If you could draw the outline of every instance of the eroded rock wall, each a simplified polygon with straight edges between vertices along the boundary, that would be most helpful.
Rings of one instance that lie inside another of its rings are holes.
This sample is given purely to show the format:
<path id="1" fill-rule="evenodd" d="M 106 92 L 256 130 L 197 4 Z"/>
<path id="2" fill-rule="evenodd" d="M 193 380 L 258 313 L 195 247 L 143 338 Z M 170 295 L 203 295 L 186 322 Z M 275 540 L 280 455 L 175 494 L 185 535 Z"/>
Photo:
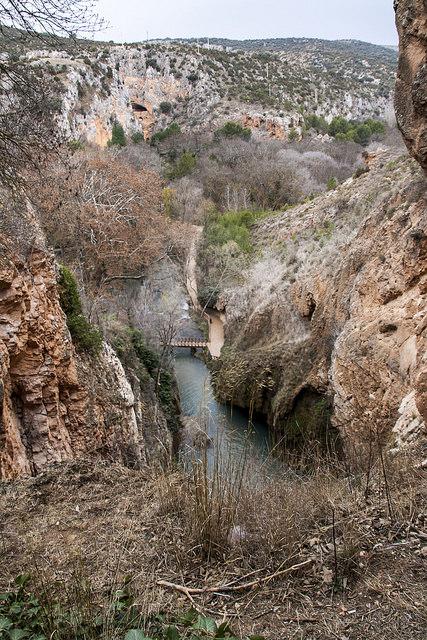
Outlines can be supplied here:
<path id="1" fill-rule="evenodd" d="M 395 0 L 396 23 L 399 35 L 399 64 L 395 98 L 396 115 L 398 124 L 409 150 L 427 173 L 427 4 L 426 0 Z"/>
<path id="2" fill-rule="evenodd" d="M 309 52 L 282 52 L 279 57 L 274 56 L 275 70 L 259 60 L 257 53 L 219 51 L 170 43 L 166 46 L 159 43 L 150 45 L 110 45 L 78 52 L 37 50 L 26 51 L 25 62 L 40 67 L 47 67 L 63 87 L 62 108 L 58 118 L 59 125 L 69 138 L 105 146 L 111 137 L 113 121 L 118 121 L 129 137 L 139 132 L 146 138 L 174 122 L 184 131 L 213 131 L 229 120 L 238 121 L 252 128 L 255 137 L 287 138 L 291 129 L 301 132 L 304 122 L 302 113 L 324 115 L 328 121 L 338 115 L 359 119 L 379 115 L 388 121 L 392 113 L 392 89 L 395 62 L 393 54 L 385 50 L 374 56 L 365 51 L 331 57 L 315 47 Z M 269 73 L 278 80 L 280 75 L 280 89 L 270 86 Z M 344 73 L 346 82 L 331 81 L 332 77 L 340 78 Z"/>
<path id="3" fill-rule="evenodd" d="M 423 433 L 427 412 L 426 392 L 427 374 L 427 215 L 426 182 L 415 161 L 382 152 L 376 159 L 368 173 L 349 180 L 334 191 L 320 195 L 311 202 L 261 222 L 254 234 L 264 256 L 246 272 L 244 284 L 225 291 L 220 302 L 227 315 L 227 344 L 235 351 L 220 374 L 225 389 L 228 383 L 235 402 L 266 412 L 272 428 L 285 429 L 287 417 L 306 390 L 331 398 L 333 421 L 352 447 L 366 444 L 371 437 L 402 441 Z"/>
<path id="4" fill-rule="evenodd" d="M 56 265 L 52 256 L 34 237 L 22 250 L 4 236 L 0 237 L 0 478 L 10 478 L 25 474 L 36 474 L 48 464 L 86 454 L 114 459 L 133 467 L 140 467 L 150 460 L 160 461 L 171 453 L 171 438 L 162 412 L 157 410 L 153 392 L 148 382 L 143 388 L 136 376 L 128 378 L 114 351 L 106 344 L 98 357 L 79 356 L 74 349 L 59 302 Z M 26 220 L 26 237 L 30 239 L 34 221 Z"/>

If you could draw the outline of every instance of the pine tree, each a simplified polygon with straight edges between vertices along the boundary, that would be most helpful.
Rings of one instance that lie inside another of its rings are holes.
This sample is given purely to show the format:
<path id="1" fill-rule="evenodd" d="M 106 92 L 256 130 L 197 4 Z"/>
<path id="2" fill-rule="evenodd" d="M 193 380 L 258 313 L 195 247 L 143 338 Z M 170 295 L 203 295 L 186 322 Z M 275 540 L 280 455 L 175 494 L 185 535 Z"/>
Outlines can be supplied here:
<path id="1" fill-rule="evenodd" d="M 108 146 L 119 146 L 121 147 L 126 146 L 126 139 L 124 131 L 122 125 L 115 121 L 112 128 L 112 135 L 111 139 L 107 143 Z"/>

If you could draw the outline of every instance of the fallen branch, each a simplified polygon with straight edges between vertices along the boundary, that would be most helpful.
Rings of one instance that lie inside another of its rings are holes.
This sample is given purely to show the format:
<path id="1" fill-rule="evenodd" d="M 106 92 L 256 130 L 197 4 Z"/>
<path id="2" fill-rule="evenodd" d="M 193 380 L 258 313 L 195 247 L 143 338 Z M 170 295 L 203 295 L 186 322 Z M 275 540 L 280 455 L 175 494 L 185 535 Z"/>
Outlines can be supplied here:
<path id="1" fill-rule="evenodd" d="M 235 580 L 231 583 L 227 583 L 222 585 L 218 585 L 213 587 L 195 588 L 185 586 L 163 580 L 157 581 L 157 585 L 176 590 L 182 593 L 194 603 L 192 595 L 217 592 L 221 592 L 242 591 L 272 580 L 280 576 L 285 575 L 313 563 L 313 559 L 309 559 L 305 561 L 294 565 L 286 569 L 280 570 L 270 575 L 240 584 L 235 584 Z M 248 575 L 240 577 L 244 580 Z"/>
<path id="2" fill-rule="evenodd" d="M 144 272 L 143 274 L 137 275 L 119 275 L 113 276 L 106 278 L 103 280 L 103 284 L 107 284 L 113 281 L 118 280 L 142 280 L 146 275 Z"/>
<path id="3" fill-rule="evenodd" d="M 108 277 L 103 280 L 102 284 L 107 284 L 113 281 L 118 280 L 141 280 L 146 277 L 146 273 L 144 272 L 138 275 L 128 275 L 124 274 L 112 276 Z M 169 245 L 166 251 L 160 256 L 152 262 L 150 266 L 157 263 L 161 261 L 165 258 L 168 257 L 174 245 Z"/>

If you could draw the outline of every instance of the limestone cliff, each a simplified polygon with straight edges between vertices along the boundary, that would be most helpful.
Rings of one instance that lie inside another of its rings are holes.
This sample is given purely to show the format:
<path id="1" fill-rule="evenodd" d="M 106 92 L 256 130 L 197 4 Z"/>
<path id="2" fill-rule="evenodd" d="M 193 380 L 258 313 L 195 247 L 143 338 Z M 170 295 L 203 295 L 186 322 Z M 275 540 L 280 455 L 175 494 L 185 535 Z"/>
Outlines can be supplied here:
<path id="1" fill-rule="evenodd" d="M 391 106 L 395 67 L 395 54 L 389 50 L 371 45 L 354 51 L 350 42 L 336 49 L 331 42 L 323 49 L 319 40 L 310 47 L 277 53 L 261 50 L 252 52 L 232 51 L 173 42 L 132 45 L 93 44 L 72 50 L 67 49 L 55 51 L 33 49 L 24 53 L 25 62 L 37 67 L 45 68 L 63 90 L 62 106 L 59 121 L 66 135 L 73 139 L 81 138 L 102 146 L 107 144 L 114 120 L 120 122 L 129 136 L 142 132 L 145 138 L 173 122 L 178 123 L 183 131 L 214 130 L 228 120 L 240 121 L 253 129 L 256 136 L 286 139 L 291 129 L 300 131 L 305 122 L 302 114 L 316 113 L 330 120 L 337 115 L 360 119 L 373 116 L 388 119 L 393 118 Z"/>
<path id="2" fill-rule="evenodd" d="M 101 354 L 96 357 L 78 355 L 74 348 L 59 301 L 55 260 L 46 249 L 37 223 L 31 214 L 8 216 L 15 222 L 6 229 L 8 211 L 3 207 L 1 230 L 8 234 L 0 237 L 0 478 L 9 478 L 24 474 L 36 474 L 48 463 L 65 460 L 84 454 L 111 458 L 133 467 L 140 467 L 149 459 L 161 460 L 170 453 L 171 439 L 162 412 L 155 409 L 154 395 L 148 382 L 143 388 L 136 376 L 129 379 L 113 350 L 105 344 Z"/>
<path id="3" fill-rule="evenodd" d="M 237 287 L 224 291 L 219 304 L 226 312 L 227 349 L 223 358 L 224 368 L 219 375 L 220 389 L 230 386 L 228 397 L 243 405 L 252 406 L 267 414 L 270 424 L 280 432 L 286 429 L 287 419 L 309 395 L 331 401 L 332 419 L 348 442 L 355 446 L 366 443 L 372 433 L 390 441 L 393 428 L 400 444 L 423 432 L 427 413 L 427 213 L 426 182 L 414 161 L 394 157 L 385 152 L 379 154 L 367 173 L 349 180 L 335 190 L 260 223 L 255 232 L 256 244 L 264 256 L 251 267 Z"/>
<path id="4" fill-rule="evenodd" d="M 399 35 L 400 46 L 399 65 L 395 101 L 397 121 L 409 150 L 420 163 L 427 173 L 427 4 L 425 0 L 395 0 L 396 22 Z"/>

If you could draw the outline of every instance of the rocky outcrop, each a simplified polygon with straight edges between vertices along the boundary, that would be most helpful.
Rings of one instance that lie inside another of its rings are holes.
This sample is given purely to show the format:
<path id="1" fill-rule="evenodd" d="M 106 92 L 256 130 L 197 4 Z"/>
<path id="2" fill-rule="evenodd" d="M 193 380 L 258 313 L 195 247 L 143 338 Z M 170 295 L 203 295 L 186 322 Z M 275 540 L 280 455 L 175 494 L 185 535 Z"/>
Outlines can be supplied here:
<path id="1" fill-rule="evenodd" d="M 106 344 L 98 357 L 77 356 L 70 338 L 65 317 L 59 303 L 55 262 L 43 246 L 35 242 L 20 251 L 4 236 L 0 238 L 0 478 L 9 478 L 24 474 L 36 474 L 50 462 L 68 460 L 84 453 L 118 460 L 129 466 L 138 467 L 153 459 L 160 461 L 171 452 L 171 439 L 163 414 L 156 406 L 150 383 L 142 386 L 136 376 L 128 378 L 114 351 Z M 32 220 L 27 220 L 26 236 L 31 237 Z"/>
<path id="2" fill-rule="evenodd" d="M 243 121 L 254 130 L 255 136 L 285 139 L 293 128 L 300 132 L 304 122 L 302 113 L 324 115 L 329 121 L 336 115 L 359 119 L 378 115 L 389 120 L 396 59 L 392 51 L 378 47 L 375 54 L 366 50 L 355 53 L 351 45 L 332 54 L 323 50 L 320 41 L 315 41 L 309 51 L 286 51 L 276 54 L 264 52 L 220 51 L 176 43 L 136 45 L 99 45 L 80 51 L 56 51 L 30 50 L 25 53 L 25 62 L 48 69 L 63 88 L 62 108 L 57 121 L 70 139 L 84 139 L 104 147 L 110 139 L 113 121 L 120 122 L 128 136 L 141 132 L 147 140 L 155 132 L 175 122 L 185 131 L 214 131 L 228 120 Z"/>
<path id="3" fill-rule="evenodd" d="M 418 161 L 427 174 L 427 4 L 425 0 L 395 0 L 396 22 L 399 35 L 400 49 L 398 76 L 396 86 L 395 102 L 397 122 L 410 152 Z"/>
<path id="4" fill-rule="evenodd" d="M 394 157 L 385 152 L 379 155 L 369 171 L 358 178 L 352 178 L 337 189 L 260 224 L 254 234 L 264 257 L 247 272 L 244 285 L 224 291 L 220 303 L 226 312 L 228 350 L 223 358 L 224 368 L 218 375 L 220 389 L 230 388 L 229 399 L 246 406 L 252 406 L 268 415 L 271 426 L 279 432 L 286 431 L 289 418 L 307 392 L 331 403 L 332 419 L 350 447 L 361 447 L 371 439 L 396 440 L 400 444 L 424 432 L 427 415 L 427 206 L 426 183 L 414 160 Z"/>

